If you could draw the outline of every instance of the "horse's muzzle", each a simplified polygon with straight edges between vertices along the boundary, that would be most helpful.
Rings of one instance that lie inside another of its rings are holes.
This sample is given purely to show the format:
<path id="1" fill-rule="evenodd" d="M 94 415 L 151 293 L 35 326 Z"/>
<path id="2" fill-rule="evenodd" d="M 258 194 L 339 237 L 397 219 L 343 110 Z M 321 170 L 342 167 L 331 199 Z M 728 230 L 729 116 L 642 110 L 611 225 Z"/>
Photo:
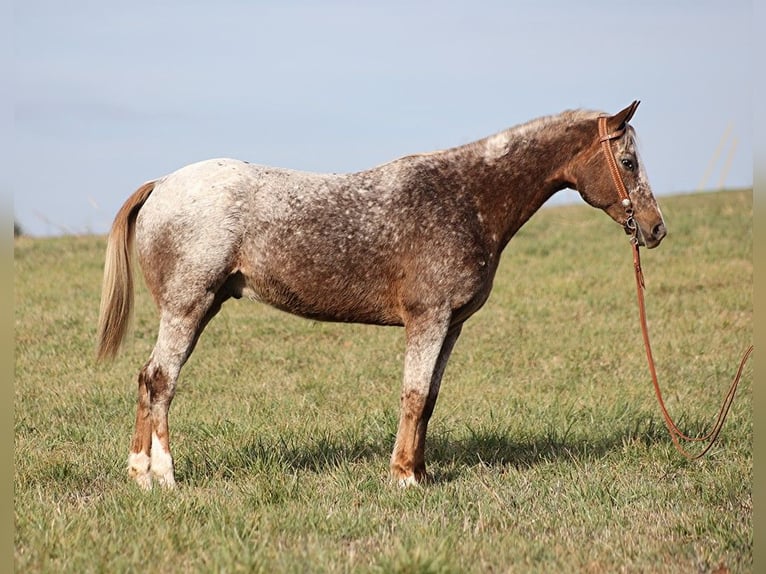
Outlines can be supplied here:
<path id="1" fill-rule="evenodd" d="M 657 247 L 668 233 L 663 221 L 654 225 L 648 234 L 634 219 L 629 218 L 624 225 L 624 230 L 626 234 L 635 236 L 639 246 L 645 246 L 650 249 Z"/>
<path id="2" fill-rule="evenodd" d="M 645 246 L 649 249 L 652 249 L 660 245 L 662 241 L 667 234 L 666 228 L 663 222 L 660 222 L 652 227 L 650 233 L 647 233 L 638 226 L 637 238 L 640 246 Z"/>
<path id="3" fill-rule="evenodd" d="M 660 222 L 652 228 L 652 238 L 654 242 L 654 247 L 658 246 L 667 234 L 667 230 L 663 222 Z"/>

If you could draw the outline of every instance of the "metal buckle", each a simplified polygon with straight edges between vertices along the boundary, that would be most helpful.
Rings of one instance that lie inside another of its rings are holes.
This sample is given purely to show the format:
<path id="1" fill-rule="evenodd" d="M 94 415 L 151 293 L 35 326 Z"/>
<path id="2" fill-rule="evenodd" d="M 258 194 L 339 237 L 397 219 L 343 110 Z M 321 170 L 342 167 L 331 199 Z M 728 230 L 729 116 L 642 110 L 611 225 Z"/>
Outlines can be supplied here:
<path id="1" fill-rule="evenodd" d="M 624 229 L 626 234 L 630 236 L 630 242 L 638 245 L 638 227 L 631 210 L 627 212 L 628 216 L 624 224 Z"/>

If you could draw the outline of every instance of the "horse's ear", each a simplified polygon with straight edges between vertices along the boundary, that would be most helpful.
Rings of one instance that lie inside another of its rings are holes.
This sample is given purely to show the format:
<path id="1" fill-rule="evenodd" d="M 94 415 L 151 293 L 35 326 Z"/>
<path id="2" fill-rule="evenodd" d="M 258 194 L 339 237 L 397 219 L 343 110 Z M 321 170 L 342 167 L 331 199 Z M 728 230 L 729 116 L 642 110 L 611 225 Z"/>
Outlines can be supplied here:
<path id="1" fill-rule="evenodd" d="M 632 118 L 640 102 L 641 101 L 635 100 L 628 106 L 613 116 L 608 119 L 608 123 L 611 130 L 617 130 L 622 129 L 627 122 Z"/>

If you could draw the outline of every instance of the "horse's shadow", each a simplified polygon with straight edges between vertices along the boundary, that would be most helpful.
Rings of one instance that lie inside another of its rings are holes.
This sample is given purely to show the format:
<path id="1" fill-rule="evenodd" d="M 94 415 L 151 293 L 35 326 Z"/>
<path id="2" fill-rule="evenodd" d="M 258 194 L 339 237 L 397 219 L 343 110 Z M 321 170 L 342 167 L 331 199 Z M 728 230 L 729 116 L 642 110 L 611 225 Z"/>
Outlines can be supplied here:
<path id="1" fill-rule="evenodd" d="M 612 452 L 622 450 L 629 444 L 631 448 L 648 447 L 668 441 L 663 424 L 650 421 L 647 426 L 646 417 L 637 415 L 635 420 L 627 421 L 605 433 L 592 432 L 586 437 L 570 437 L 564 432 L 547 431 L 535 434 L 520 435 L 509 431 L 493 429 L 471 430 L 460 437 L 436 433 L 428 439 L 426 455 L 433 484 L 444 484 L 452 482 L 475 470 L 476 465 L 501 471 L 506 468 L 527 469 L 537 465 L 566 461 L 576 465 L 600 459 Z M 230 479 L 242 473 L 279 471 L 290 474 L 303 472 L 326 473 L 344 466 L 373 461 L 386 468 L 394 437 L 390 435 L 345 437 L 341 433 L 315 437 L 308 444 L 302 439 L 272 439 L 258 438 L 218 454 L 218 463 L 198 465 L 192 462 L 183 474 L 194 474 L 188 480 L 221 476 L 219 462 L 227 468 L 226 476 Z"/>
<path id="2" fill-rule="evenodd" d="M 584 463 L 601 459 L 611 453 L 624 450 L 627 444 L 632 448 L 647 447 L 665 442 L 667 437 L 661 424 L 652 424 L 638 431 L 644 421 L 616 428 L 605 434 L 594 433 L 586 437 L 568 437 L 549 432 L 523 436 L 511 433 L 494 431 L 472 432 L 468 436 L 456 439 L 438 435 L 429 441 L 431 468 L 434 472 L 434 483 L 448 483 L 459 479 L 469 472 L 474 472 L 477 465 L 498 471 L 511 468 L 519 470 L 529 469 L 541 464 L 563 462 L 578 466 Z"/>

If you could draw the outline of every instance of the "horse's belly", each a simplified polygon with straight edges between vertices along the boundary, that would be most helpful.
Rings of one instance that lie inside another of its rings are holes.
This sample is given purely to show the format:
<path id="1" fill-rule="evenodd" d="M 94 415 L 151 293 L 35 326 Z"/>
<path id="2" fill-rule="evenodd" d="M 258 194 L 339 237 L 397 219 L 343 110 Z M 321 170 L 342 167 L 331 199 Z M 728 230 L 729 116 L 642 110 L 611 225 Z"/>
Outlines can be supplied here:
<path id="1" fill-rule="evenodd" d="M 398 301 L 395 277 L 386 277 L 380 266 L 365 266 L 362 262 L 334 267 L 313 265 L 309 262 L 299 263 L 282 261 L 269 266 L 257 268 L 245 273 L 244 295 L 297 315 L 318 320 L 367 323 L 385 325 L 402 325 Z"/>

